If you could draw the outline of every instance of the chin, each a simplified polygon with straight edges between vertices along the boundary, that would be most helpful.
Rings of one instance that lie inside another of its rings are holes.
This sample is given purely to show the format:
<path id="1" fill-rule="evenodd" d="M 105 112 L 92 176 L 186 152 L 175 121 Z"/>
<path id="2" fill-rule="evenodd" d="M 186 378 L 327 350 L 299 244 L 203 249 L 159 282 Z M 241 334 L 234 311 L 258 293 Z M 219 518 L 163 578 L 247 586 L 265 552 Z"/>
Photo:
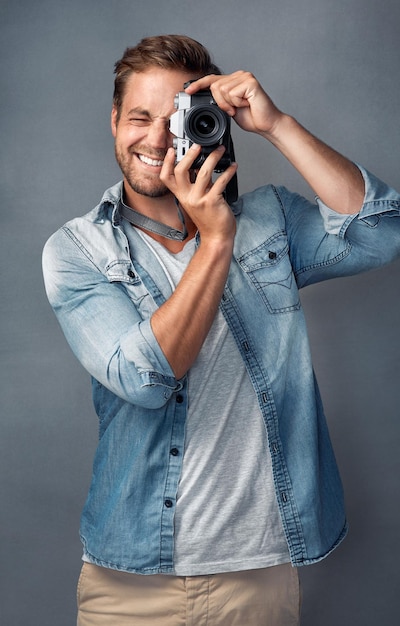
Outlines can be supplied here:
<path id="1" fill-rule="evenodd" d="M 171 193 L 169 189 L 163 185 L 164 186 L 158 185 L 145 185 L 142 183 L 135 183 L 137 182 L 127 180 L 128 183 L 133 192 L 137 193 L 136 194 L 152 198 L 157 198 L 166 196 Z"/>

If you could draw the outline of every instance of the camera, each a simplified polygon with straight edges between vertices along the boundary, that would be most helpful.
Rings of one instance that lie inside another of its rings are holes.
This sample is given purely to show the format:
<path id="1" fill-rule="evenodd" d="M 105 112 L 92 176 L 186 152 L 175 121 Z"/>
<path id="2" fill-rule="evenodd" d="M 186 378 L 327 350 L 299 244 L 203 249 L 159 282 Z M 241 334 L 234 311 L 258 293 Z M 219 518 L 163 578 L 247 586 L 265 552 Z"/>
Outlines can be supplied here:
<path id="1" fill-rule="evenodd" d="M 177 163 L 184 157 L 187 151 L 194 142 L 202 147 L 201 153 L 190 169 L 199 169 L 209 154 L 219 146 L 224 145 L 226 149 L 223 156 L 214 169 L 216 173 L 225 171 L 234 160 L 233 146 L 230 134 L 230 117 L 216 104 L 210 90 L 202 90 L 192 95 L 182 92 L 177 94 L 174 101 L 176 111 L 170 118 L 170 131 L 174 136 L 173 145 L 175 149 Z M 189 86 L 187 82 L 184 87 Z"/>

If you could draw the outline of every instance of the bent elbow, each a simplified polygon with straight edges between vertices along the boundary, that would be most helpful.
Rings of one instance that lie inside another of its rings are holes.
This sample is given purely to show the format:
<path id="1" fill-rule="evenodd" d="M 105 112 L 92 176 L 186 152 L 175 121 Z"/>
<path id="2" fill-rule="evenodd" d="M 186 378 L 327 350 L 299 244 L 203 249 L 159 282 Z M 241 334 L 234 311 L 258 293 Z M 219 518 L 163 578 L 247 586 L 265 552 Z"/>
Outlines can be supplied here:
<path id="1" fill-rule="evenodd" d="M 138 390 L 132 394 L 128 401 L 136 405 L 146 409 L 155 410 L 164 407 L 176 390 L 160 385 L 144 385 Z"/>
<path id="2" fill-rule="evenodd" d="M 123 376 L 120 370 L 117 380 L 113 381 L 111 376 L 107 382 L 108 388 L 123 399 L 131 404 L 147 409 L 160 409 L 170 400 L 171 396 L 182 388 L 182 384 L 174 378 L 153 370 L 138 371 L 136 368 L 131 368 Z"/>

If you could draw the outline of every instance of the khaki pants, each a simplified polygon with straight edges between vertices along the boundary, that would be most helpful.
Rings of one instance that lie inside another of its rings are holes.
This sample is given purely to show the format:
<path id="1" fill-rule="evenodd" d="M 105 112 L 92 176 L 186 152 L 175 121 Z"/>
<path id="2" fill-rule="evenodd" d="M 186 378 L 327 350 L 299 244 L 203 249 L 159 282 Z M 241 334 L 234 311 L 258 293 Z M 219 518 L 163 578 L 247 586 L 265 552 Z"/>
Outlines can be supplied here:
<path id="1" fill-rule="evenodd" d="M 78 583 L 78 626 L 299 626 L 300 592 L 297 570 L 288 564 L 263 569 L 203 576 L 183 577 L 164 575 L 152 575 L 146 576 L 116 571 L 84 563 Z"/>

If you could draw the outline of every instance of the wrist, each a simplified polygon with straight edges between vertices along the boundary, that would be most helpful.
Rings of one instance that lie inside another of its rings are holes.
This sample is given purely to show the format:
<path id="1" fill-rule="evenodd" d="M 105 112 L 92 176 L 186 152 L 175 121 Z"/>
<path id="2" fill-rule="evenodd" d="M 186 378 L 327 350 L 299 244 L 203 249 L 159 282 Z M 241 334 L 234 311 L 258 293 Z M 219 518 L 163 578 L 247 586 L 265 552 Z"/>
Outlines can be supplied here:
<path id="1" fill-rule="evenodd" d="M 217 235 L 204 237 L 200 236 L 200 244 L 197 252 L 204 257 L 205 262 L 211 266 L 219 264 L 224 260 L 230 262 L 232 256 L 234 240 L 234 236 L 223 236 L 220 234 Z"/>
<path id="2" fill-rule="evenodd" d="M 294 132 L 294 129 L 298 126 L 298 122 L 291 116 L 278 110 L 276 117 L 268 130 L 261 134 L 274 145 L 278 147 L 280 145 L 285 143 L 285 137 L 291 136 L 289 135 Z"/>

